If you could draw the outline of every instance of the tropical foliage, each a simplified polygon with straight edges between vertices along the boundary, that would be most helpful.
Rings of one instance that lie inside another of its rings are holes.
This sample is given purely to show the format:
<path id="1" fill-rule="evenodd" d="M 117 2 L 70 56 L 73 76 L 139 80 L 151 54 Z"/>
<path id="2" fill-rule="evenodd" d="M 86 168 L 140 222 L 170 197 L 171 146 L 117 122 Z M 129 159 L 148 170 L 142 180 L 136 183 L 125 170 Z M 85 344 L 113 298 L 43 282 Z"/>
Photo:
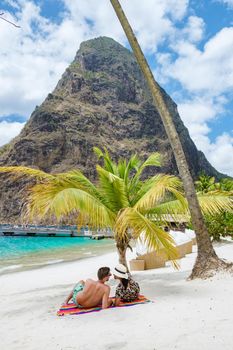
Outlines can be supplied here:
<path id="1" fill-rule="evenodd" d="M 209 233 L 213 240 L 220 240 L 221 237 L 225 237 L 229 236 L 233 238 L 233 213 L 224 211 L 220 213 L 210 214 L 205 215 L 205 220 Z M 223 194 L 221 195 L 226 195 L 233 198 L 233 180 L 229 178 L 224 178 L 217 182 L 216 182 L 214 177 L 211 177 L 203 173 L 196 182 L 197 191 L 208 194 L 211 197 L 212 194 L 217 192 Z"/>
<path id="2" fill-rule="evenodd" d="M 206 219 L 206 224 L 208 228 L 208 231 L 213 240 L 219 241 L 222 237 L 231 237 L 232 240 L 233 238 L 233 213 L 224 212 L 223 213 L 214 215 L 215 216 L 207 216 Z"/>
<path id="3" fill-rule="evenodd" d="M 222 191 L 232 192 L 233 194 L 233 180 L 230 178 L 223 178 L 218 182 L 216 182 L 215 177 L 212 177 L 207 175 L 203 172 L 204 173 L 201 173 L 198 179 L 195 183 L 196 191 L 199 192 L 206 193 L 217 190 Z"/>
<path id="4" fill-rule="evenodd" d="M 53 217 L 58 221 L 69 215 L 76 216 L 78 225 L 82 226 L 87 223 L 93 227 L 103 228 L 110 227 L 114 231 L 120 262 L 126 264 L 126 251 L 131 237 L 138 238 L 143 231 L 146 243 L 149 247 L 157 250 L 164 249 L 170 259 L 174 260 L 176 256 L 176 250 L 171 236 L 161 228 L 166 224 L 166 214 L 173 215 L 181 214 L 189 216 L 188 204 L 184 197 L 181 182 L 177 177 L 171 175 L 157 174 L 145 180 L 141 180 L 144 170 L 148 167 L 159 167 L 161 163 L 161 156 L 157 153 L 151 154 L 144 163 L 134 154 L 127 162 L 124 158 L 115 163 L 109 155 L 107 150 L 103 151 L 98 148 L 93 148 L 100 161 L 96 167 L 98 180 L 95 184 L 79 171 L 75 170 L 59 174 L 48 174 L 39 170 L 23 167 L 0 167 L 0 172 L 9 172 L 15 176 L 27 176 L 35 178 L 39 181 L 30 189 L 25 213 L 28 218 L 39 219 Z M 226 195 L 222 196 L 217 192 L 210 195 L 200 192 L 199 199 L 203 212 L 210 214 L 220 213 L 224 210 L 232 210 L 232 202 Z"/>
<path id="5" fill-rule="evenodd" d="M 204 173 L 201 173 L 198 180 L 196 181 L 195 182 L 196 191 L 199 192 L 206 193 L 212 190 L 215 190 L 215 177 L 213 177 L 209 176 Z"/>

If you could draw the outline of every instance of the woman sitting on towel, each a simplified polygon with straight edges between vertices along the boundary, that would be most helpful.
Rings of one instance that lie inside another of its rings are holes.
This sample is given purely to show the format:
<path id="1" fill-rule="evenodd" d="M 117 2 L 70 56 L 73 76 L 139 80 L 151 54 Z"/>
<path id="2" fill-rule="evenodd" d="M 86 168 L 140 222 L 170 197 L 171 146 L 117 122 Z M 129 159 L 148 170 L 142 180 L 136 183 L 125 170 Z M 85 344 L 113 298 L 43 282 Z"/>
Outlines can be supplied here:
<path id="1" fill-rule="evenodd" d="M 131 275 L 127 273 L 127 270 L 125 266 L 121 264 L 119 264 L 113 269 L 112 273 L 114 276 L 114 278 L 119 280 L 120 281 L 117 287 L 116 286 L 115 301 L 115 306 L 118 306 L 120 303 L 120 301 L 129 302 L 131 302 L 137 299 L 139 295 L 140 291 L 140 289 L 139 284 L 132 279 Z"/>

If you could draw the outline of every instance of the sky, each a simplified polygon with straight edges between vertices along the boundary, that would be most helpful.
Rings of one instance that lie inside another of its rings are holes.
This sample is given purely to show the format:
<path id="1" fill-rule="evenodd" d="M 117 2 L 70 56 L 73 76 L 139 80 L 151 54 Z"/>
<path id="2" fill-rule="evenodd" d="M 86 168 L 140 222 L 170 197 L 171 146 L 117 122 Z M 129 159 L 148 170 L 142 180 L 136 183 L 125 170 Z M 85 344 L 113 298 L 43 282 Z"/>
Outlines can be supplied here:
<path id="1" fill-rule="evenodd" d="M 233 176 L 233 0 L 121 0 L 121 4 L 136 34 L 157 81 L 170 95 L 177 104 L 180 115 L 198 149 L 203 151 L 210 163 L 220 172 Z M 8 142 L 20 132 L 33 111 L 55 87 L 66 67 L 72 62 L 81 42 L 99 36 L 110 36 L 128 48 L 129 46 L 109 0 L 0 0 L 0 13 L 4 12 L 3 17 L 18 24 L 22 28 L 17 28 L 0 19 L 0 146 Z"/>

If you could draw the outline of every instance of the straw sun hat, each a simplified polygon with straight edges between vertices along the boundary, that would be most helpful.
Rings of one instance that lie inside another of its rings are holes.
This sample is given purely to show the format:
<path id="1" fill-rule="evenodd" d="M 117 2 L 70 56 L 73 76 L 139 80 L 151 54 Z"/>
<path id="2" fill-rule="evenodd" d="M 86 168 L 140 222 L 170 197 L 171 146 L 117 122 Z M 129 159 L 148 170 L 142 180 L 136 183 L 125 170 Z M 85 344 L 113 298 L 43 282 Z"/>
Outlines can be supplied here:
<path id="1" fill-rule="evenodd" d="M 128 279 L 128 277 L 127 270 L 125 266 L 121 264 L 117 265 L 112 271 L 113 275 L 114 275 L 120 278 Z"/>

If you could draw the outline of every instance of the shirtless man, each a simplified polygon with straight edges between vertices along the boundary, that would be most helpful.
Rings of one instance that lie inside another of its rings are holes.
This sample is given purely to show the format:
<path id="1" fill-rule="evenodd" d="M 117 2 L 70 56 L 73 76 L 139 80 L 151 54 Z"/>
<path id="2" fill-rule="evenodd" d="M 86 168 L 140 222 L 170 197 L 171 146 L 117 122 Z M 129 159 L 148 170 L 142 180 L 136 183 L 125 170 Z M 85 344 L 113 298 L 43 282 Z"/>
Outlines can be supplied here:
<path id="1" fill-rule="evenodd" d="M 109 297 L 110 293 L 110 287 L 104 283 L 109 280 L 111 275 L 109 267 L 101 267 L 98 271 L 97 276 L 98 274 L 98 282 L 91 279 L 87 279 L 85 283 L 82 279 L 74 288 L 65 301 L 65 305 L 71 300 L 80 308 L 87 308 L 94 307 L 98 305 L 102 304 L 102 308 L 105 309 L 112 305 L 112 301 Z"/>

